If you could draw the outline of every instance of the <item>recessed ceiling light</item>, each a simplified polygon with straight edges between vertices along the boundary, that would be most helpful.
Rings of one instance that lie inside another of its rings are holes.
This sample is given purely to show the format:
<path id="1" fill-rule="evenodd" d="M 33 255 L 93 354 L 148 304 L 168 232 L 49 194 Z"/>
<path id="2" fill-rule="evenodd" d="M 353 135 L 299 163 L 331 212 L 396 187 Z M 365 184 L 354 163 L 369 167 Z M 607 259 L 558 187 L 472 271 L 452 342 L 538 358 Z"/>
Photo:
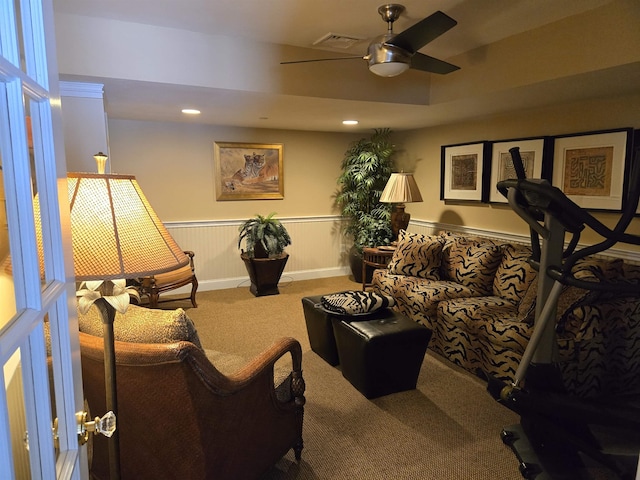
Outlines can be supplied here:
<path id="1" fill-rule="evenodd" d="M 357 125 L 359 122 L 356 120 L 344 120 L 342 123 L 345 125 Z"/>
<path id="2" fill-rule="evenodd" d="M 186 108 L 181 110 L 184 114 L 196 115 L 201 113 L 200 110 Z"/>

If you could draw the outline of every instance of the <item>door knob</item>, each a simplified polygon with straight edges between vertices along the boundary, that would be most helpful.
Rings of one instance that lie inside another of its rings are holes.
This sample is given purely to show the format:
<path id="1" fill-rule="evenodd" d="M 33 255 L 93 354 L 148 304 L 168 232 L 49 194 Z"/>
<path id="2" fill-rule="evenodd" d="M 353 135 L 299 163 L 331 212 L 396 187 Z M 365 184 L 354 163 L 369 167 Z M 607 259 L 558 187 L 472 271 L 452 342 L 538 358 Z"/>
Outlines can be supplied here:
<path id="1" fill-rule="evenodd" d="M 76 413 L 76 417 L 78 425 L 78 440 L 80 445 L 84 445 L 89 439 L 90 432 L 95 435 L 100 434 L 110 438 L 116 432 L 116 415 L 111 411 L 107 412 L 103 417 L 96 417 L 92 420 L 89 420 L 89 413 L 86 411 Z"/>

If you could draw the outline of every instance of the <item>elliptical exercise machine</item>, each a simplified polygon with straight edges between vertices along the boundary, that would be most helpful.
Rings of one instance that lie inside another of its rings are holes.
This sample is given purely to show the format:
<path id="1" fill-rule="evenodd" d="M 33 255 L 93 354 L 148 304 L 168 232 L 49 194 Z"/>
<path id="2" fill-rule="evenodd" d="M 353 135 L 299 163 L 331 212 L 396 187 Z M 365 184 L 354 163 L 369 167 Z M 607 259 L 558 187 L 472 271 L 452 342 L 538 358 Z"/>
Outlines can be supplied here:
<path id="1" fill-rule="evenodd" d="M 555 321 L 557 302 L 564 285 L 619 294 L 640 295 L 640 283 L 602 281 L 597 283 L 578 279 L 571 272 L 578 259 L 607 250 L 617 243 L 640 245 L 640 236 L 625 233 L 636 212 L 640 195 L 640 149 L 632 167 L 629 192 L 622 214 L 614 228 L 610 229 L 572 201 L 559 189 L 543 179 L 527 179 L 518 146 L 510 150 L 518 179 L 501 180 L 497 186 L 512 208 L 530 227 L 532 255 L 529 263 L 538 270 L 538 293 L 534 329 L 512 382 L 507 383 L 490 377 L 487 388 L 490 394 L 503 405 L 520 415 L 520 424 L 504 428 L 501 435 L 504 443 L 510 446 L 520 462 L 520 471 L 523 477 L 530 480 L 563 479 L 571 480 L 588 479 L 585 462 L 594 461 L 621 480 L 640 479 L 638 460 L 640 442 L 640 395 L 623 395 L 604 399 L 578 398 L 566 393 L 557 364 L 557 345 L 555 335 Z M 604 240 L 593 245 L 578 248 L 579 236 L 586 226 L 594 231 Z M 572 235 L 565 249 L 565 234 Z"/>

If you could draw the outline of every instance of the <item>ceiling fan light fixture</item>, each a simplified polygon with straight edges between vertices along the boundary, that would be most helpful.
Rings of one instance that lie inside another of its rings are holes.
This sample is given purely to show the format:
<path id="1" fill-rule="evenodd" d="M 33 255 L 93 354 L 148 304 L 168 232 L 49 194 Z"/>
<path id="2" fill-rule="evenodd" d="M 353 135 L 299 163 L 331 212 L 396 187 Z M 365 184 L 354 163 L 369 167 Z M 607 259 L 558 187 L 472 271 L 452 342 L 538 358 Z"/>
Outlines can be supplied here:
<path id="1" fill-rule="evenodd" d="M 399 75 L 409 69 L 411 64 L 411 55 L 403 49 L 381 42 L 379 43 L 373 43 L 369 46 L 368 55 L 364 57 L 368 62 L 370 71 L 378 76 L 391 77 Z"/>
<path id="2" fill-rule="evenodd" d="M 405 63 L 397 62 L 388 62 L 386 63 L 382 63 L 370 65 L 369 68 L 371 72 L 379 76 L 386 77 L 392 77 L 397 76 L 409 69 L 409 65 Z"/>

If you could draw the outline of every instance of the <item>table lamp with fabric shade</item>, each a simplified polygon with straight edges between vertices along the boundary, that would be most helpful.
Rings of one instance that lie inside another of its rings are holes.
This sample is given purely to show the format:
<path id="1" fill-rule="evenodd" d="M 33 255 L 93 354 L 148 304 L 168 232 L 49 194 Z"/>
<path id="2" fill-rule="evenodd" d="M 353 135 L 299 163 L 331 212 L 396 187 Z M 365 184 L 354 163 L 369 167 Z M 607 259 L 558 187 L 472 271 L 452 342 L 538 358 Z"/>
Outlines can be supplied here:
<path id="1" fill-rule="evenodd" d="M 168 232 L 145 197 L 135 177 L 128 175 L 68 173 L 68 183 L 75 275 L 77 281 L 84 281 L 87 288 L 78 292 L 80 311 L 87 310 L 94 303 L 103 316 L 105 369 L 106 407 L 117 415 L 117 396 L 113 323 L 116 309 L 123 314 L 130 302 L 123 280 L 167 272 L 189 264 L 189 259 Z M 111 478 L 119 478 L 119 445 L 117 431 L 109 442 L 110 466 Z"/>
<path id="2" fill-rule="evenodd" d="M 392 173 L 380 197 L 380 202 L 394 204 L 391 214 L 391 225 L 395 241 L 398 237 L 399 231 L 407 228 L 410 220 L 410 214 L 405 212 L 405 203 L 422 202 L 423 200 L 413 174 L 401 172 L 399 173 Z"/>

